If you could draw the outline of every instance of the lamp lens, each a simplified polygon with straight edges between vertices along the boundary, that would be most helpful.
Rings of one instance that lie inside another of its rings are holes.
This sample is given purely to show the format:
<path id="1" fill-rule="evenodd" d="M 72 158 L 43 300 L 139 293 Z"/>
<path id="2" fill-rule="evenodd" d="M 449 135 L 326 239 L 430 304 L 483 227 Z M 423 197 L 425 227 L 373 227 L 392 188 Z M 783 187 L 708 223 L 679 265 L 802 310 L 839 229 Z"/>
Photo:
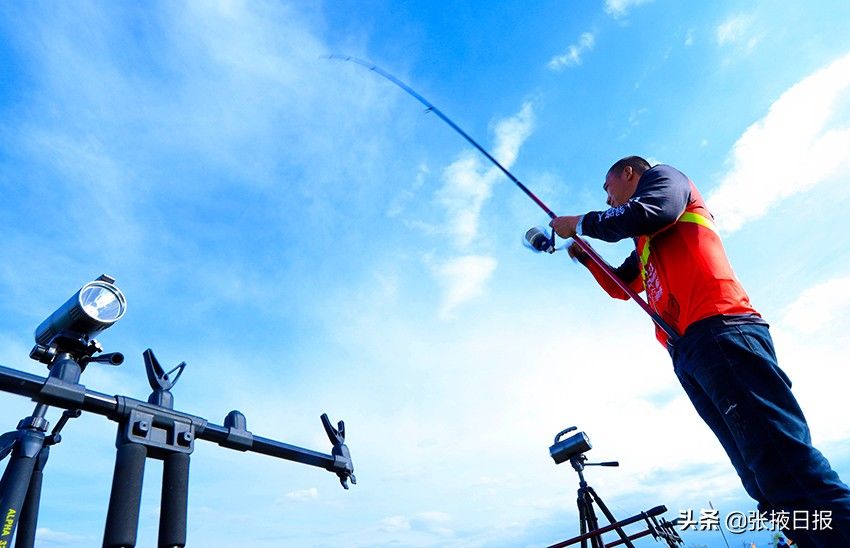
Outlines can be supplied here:
<path id="1" fill-rule="evenodd" d="M 84 311 L 93 318 L 99 321 L 107 323 L 117 321 L 123 314 L 125 310 L 125 304 L 123 299 L 117 291 L 105 285 L 98 284 L 96 285 L 92 284 L 81 291 L 80 296 L 80 303 Z"/>

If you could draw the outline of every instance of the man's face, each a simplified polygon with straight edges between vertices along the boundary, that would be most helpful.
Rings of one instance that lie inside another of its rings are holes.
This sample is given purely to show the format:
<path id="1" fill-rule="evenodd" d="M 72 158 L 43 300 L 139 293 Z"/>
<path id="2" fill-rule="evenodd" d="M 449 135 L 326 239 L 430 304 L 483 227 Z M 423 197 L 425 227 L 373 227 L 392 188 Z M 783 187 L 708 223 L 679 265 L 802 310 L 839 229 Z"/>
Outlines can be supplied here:
<path id="1" fill-rule="evenodd" d="M 608 172 L 603 187 L 607 194 L 607 198 L 606 203 L 611 207 L 618 207 L 626 203 L 635 192 L 639 178 L 631 166 L 626 166 L 620 174 L 613 172 Z"/>

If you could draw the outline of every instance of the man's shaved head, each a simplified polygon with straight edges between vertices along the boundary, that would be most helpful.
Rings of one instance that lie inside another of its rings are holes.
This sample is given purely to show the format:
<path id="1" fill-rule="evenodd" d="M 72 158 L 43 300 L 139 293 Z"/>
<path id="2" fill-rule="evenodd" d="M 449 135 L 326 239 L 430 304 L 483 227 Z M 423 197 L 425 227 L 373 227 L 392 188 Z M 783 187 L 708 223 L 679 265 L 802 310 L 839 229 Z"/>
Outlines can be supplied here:
<path id="1" fill-rule="evenodd" d="M 611 166 L 608 172 L 616 175 L 620 175 L 626 167 L 631 167 L 635 172 L 639 176 L 651 168 L 651 167 L 647 160 L 639 156 L 629 156 L 619 160 Z"/>

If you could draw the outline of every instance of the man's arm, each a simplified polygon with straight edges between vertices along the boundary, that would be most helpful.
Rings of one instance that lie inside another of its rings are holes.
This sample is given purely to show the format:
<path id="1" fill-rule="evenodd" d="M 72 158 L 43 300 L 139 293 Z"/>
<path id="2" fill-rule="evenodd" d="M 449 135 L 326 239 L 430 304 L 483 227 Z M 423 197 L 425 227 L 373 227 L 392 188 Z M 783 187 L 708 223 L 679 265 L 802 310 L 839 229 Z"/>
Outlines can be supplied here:
<path id="1" fill-rule="evenodd" d="M 624 205 L 603 211 L 593 211 L 582 216 L 579 234 L 611 242 L 618 241 L 625 238 L 654 234 L 673 224 L 685 210 L 690 196 L 690 183 L 686 175 L 669 166 L 658 165 L 644 173 L 633 196 Z"/>
<path id="2" fill-rule="evenodd" d="M 570 246 L 569 251 L 570 256 L 574 257 L 589 270 L 599 284 L 611 297 L 623 300 L 629 300 L 629 295 L 624 291 L 603 271 L 601 267 L 588 257 L 586 253 L 574 243 Z M 636 292 L 641 292 L 644 288 L 640 272 L 638 260 L 636 252 L 632 252 L 619 267 L 612 269 L 619 279 L 628 285 Z"/>

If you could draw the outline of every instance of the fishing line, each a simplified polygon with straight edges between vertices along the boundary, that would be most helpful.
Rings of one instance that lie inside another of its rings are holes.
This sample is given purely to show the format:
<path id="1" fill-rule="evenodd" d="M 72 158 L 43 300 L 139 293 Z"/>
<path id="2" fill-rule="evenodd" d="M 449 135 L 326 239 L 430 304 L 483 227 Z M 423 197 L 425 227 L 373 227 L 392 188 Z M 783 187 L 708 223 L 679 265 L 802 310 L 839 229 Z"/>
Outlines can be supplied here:
<path id="1" fill-rule="evenodd" d="M 348 61 L 364 67 L 390 81 L 416 99 L 425 106 L 428 112 L 432 112 L 453 129 L 480 152 L 506 175 L 512 182 L 530 198 L 552 219 L 558 216 L 485 149 L 434 105 L 411 87 L 383 69 L 370 62 L 350 56 L 338 55 L 327 55 L 326 59 Z M 666 333 L 671 344 L 675 343 L 679 336 L 673 328 L 666 322 L 627 284 L 621 280 L 603 258 L 582 238 L 577 234 L 571 237 L 599 268 L 623 291 L 642 308 L 661 329 Z M 551 236 L 552 249 L 555 249 L 554 242 L 554 229 Z"/>

